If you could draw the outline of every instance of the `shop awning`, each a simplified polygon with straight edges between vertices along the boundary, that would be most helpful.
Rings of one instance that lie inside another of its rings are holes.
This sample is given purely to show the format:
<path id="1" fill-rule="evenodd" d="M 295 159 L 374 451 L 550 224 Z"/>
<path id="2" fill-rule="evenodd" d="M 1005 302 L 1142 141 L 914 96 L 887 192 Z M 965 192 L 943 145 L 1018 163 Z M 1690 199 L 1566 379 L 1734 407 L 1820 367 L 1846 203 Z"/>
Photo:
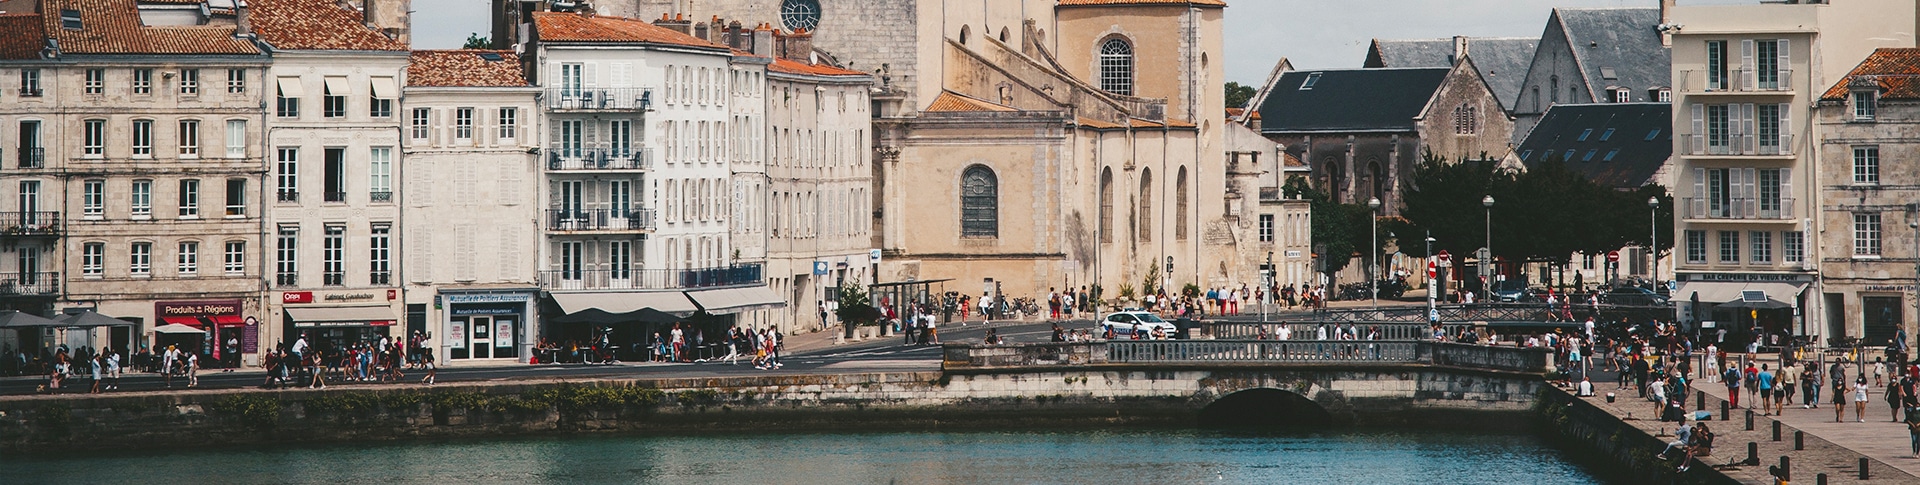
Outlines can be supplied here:
<path id="1" fill-rule="evenodd" d="M 71 327 L 129 326 L 134 326 L 133 322 L 105 316 L 93 311 L 86 311 L 78 313 L 63 315 L 54 319 Z"/>
<path id="2" fill-rule="evenodd" d="M 1694 293 L 1698 293 L 1698 301 L 1705 304 L 1722 304 L 1742 300 L 1750 291 L 1756 292 L 1764 298 L 1792 304 L 1797 301 L 1797 296 L 1807 285 L 1803 283 L 1779 282 L 1742 282 L 1697 281 L 1682 283 L 1678 289 L 1672 293 L 1673 300 L 1677 302 L 1694 300 Z"/>
<path id="3" fill-rule="evenodd" d="M 392 77 L 371 77 L 371 86 L 373 97 L 379 99 L 396 99 L 398 94 L 395 79 Z"/>
<path id="4" fill-rule="evenodd" d="M 655 292 L 599 292 L 577 293 L 552 293 L 551 297 L 564 313 L 571 314 L 590 309 L 596 309 L 612 314 L 623 314 L 647 308 L 682 316 L 690 314 L 700 309 L 682 291 L 657 291 Z"/>
<path id="5" fill-rule="evenodd" d="M 756 287 L 733 288 L 692 291 L 687 292 L 688 296 L 698 304 L 709 314 L 729 314 L 749 311 L 784 307 L 786 302 L 766 286 L 754 286 Z"/>
<path id="6" fill-rule="evenodd" d="M 390 306 L 344 306 L 342 307 L 289 307 L 285 310 L 289 318 L 294 321 L 296 327 L 345 326 L 360 326 L 365 325 L 380 326 L 391 325 L 396 319 Z"/>
<path id="7" fill-rule="evenodd" d="M 332 96 L 350 96 L 351 92 L 346 77 L 330 77 L 323 78 L 326 91 L 324 94 Z"/>

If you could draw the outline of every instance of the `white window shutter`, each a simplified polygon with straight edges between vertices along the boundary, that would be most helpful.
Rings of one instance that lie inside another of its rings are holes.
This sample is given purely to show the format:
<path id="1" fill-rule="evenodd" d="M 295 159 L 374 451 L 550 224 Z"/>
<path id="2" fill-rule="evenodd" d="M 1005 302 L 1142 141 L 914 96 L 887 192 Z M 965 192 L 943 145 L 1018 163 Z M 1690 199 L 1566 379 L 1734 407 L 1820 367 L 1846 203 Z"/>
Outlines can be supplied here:
<path id="1" fill-rule="evenodd" d="M 499 226 L 499 246 L 498 251 L 499 259 L 498 280 L 511 280 L 514 276 L 522 274 L 520 266 L 519 226 L 515 224 L 504 224 Z"/>
<path id="2" fill-rule="evenodd" d="M 1739 72 L 1741 85 L 1739 86 L 1740 90 L 1750 89 L 1756 85 L 1755 73 L 1755 47 L 1754 40 L 1751 39 L 1741 40 L 1742 56 L 1741 71 Z"/>
<path id="3" fill-rule="evenodd" d="M 1747 200 L 1745 205 L 1743 214 L 1750 217 L 1756 215 L 1758 191 L 1756 189 L 1757 183 L 1756 172 L 1756 168 L 1745 168 L 1740 170 L 1743 174 L 1743 197 Z"/>
<path id="4" fill-rule="evenodd" d="M 595 62 L 585 62 L 582 68 L 583 87 L 591 88 L 598 85 L 598 81 Z"/>
<path id="5" fill-rule="evenodd" d="M 1790 53 L 1791 51 L 1789 39 L 1777 39 L 1777 60 L 1776 64 L 1777 76 L 1777 81 L 1780 89 L 1786 89 L 1791 87 L 1790 80 L 1791 74 Z"/>
<path id="6" fill-rule="evenodd" d="M 1759 133 L 1757 129 L 1757 110 L 1755 104 L 1751 103 L 1746 103 L 1742 105 L 1744 127 L 1746 135 L 1740 146 L 1741 153 L 1755 153 L 1755 139 Z"/>
<path id="7" fill-rule="evenodd" d="M 457 280 L 471 281 L 476 279 L 474 259 L 475 253 L 474 228 L 472 224 L 460 224 L 455 227 L 454 235 L 456 239 L 455 243 Z"/>
<path id="8" fill-rule="evenodd" d="M 1692 135 L 1703 136 L 1706 134 L 1704 118 L 1704 105 L 1700 103 L 1693 103 L 1691 106 L 1691 125 Z"/>
<path id="9" fill-rule="evenodd" d="M 521 186 L 524 182 L 522 167 L 517 163 L 509 163 L 501 166 L 498 176 L 497 202 L 502 205 L 509 206 L 518 206 L 521 202 Z"/>
<path id="10" fill-rule="evenodd" d="M 424 283 L 433 282 L 433 267 L 437 265 L 433 260 L 432 249 L 434 245 L 432 238 L 433 231 L 420 227 L 413 227 L 408 231 L 412 236 L 407 238 L 409 247 L 413 249 L 413 256 L 408 258 L 409 266 L 405 269 L 415 282 Z"/>
<path id="11" fill-rule="evenodd" d="M 1779 191 L 1781 199 L 1780 203 L 1782 211 L 1782 218 L 1784 219 L 1793 217 L 1795 213 L 1793 205 L 1794 196 L 1792 189 L 1792 168 L 1788 167 L 1779 169 Z"/>
<path id="12" fill-rule="evenodd" d="M 1778 144 L 1782 154 L 1792 153 L 1792 148 L 1791 146 L 1793 134 L 1790 114 L 1792 103 L 1780 103 L 1778 107 L 1779 118 L 1777 131 L 1780 138 Z"/>
<path id="13" fill-rule="evenodd" d="M 1679 212 L 1679 217 L 1686 217 L 1691 216 L 1696 209 L 1695 204 L 1704 206 L 1709 195 L 1706 190 L 1707 177 L 1705 168 L 1695 168 L 1693 183 L 1693 191 L 1694 199 L 1699 202 L 1690 202 L 1684 210 Z"/>

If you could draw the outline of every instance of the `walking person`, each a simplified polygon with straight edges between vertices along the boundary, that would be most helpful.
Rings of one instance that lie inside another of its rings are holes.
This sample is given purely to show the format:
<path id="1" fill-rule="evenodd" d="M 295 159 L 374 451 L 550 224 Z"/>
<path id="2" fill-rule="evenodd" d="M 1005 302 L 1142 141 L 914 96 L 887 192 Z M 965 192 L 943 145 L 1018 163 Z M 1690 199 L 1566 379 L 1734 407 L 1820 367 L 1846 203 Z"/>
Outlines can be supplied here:
<path id="1" fill-rule="evenodd" d="M 1903 391 L 1902 386 L 1898 384 L 1899 379 L 1897 378 L 1887 382 L 1885 397 L 1890 408 L 1891 416 L 1890 422 L 1899 422 L 1901 407 L 1904 401 Z"/>
<path id="2" fill-rule="evenodd" d="M 1783 365 L 1776 374 L 1777 380 L 1775 387 L 1776 394 L 1774 415 L 1782 415 L 1784 406 L 1791 403 L 1794 394 L 1798 385 L 1798 373 L 1790 366 Z"/>
<path id="3" fill-rule="evenodd" d="M 92 382 L 90 393 L 95 394 L 101 393 L 102 387 L 102 378 L 103 356 L 96 355 L 89 360 Z"/>
<path id="4" fill-rule="evenodd" d="M 1740 389 L 1742 380 L 1738 368 L 1730 365 L 1727 369 L 1722 377 L 1722 382 L 1726 387 L 1729 405 L 1734 408 L 1739 408 Z"/>
<path id="5" fill-rule="evenodd" d="M 425 385 L 434 385 L 437 373 L 437 367 L 435 364 L 435 358 L 432 352 L 425 352 L 419 355 L 420 361 L 424 367 L 426 373 L 422 380 Z"/>
<path id="6" fill-rule="evenodd" d="M 1817 408 L 1819 400 L 1819 392 L 1822 387 L 1819 373 L 1815 364 L 1810 361 L 1803 366 L 1801 373 L 1801 383 L 1804 396 L 1803 399 L 1803 408 L 1808 409 Z"/>
<path id="7" fill-rule="evenodd" d="M 1864 413 L 1868 397 L 1868 387 L 1865 376 L 1857 377 L 1853 389 L 1853 398 L 1855 406 L 1857 422 L 1864 423 Z"/>
<path id="8" fill-rule="evenodd" d="M 184 368 L 188 382 L 187 387 L 192 388 L 197 386 L 197 373 L 199 360 L 198 359 L 199 352 L 189 352 L 186 358 L 186 362 Z"/>

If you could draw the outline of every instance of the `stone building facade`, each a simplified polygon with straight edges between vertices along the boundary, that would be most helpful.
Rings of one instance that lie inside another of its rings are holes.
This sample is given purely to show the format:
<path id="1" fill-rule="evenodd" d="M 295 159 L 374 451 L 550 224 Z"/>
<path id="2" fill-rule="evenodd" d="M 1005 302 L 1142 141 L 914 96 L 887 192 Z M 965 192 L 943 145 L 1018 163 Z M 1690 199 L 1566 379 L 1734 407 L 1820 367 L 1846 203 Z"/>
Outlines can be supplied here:
<path id="1" fill-rule="evenodd" d="M 407 239 L 405 295 L 407 333 L 422 332 L 443 362 L 522 359 L 538 332 L 536 322 L 538 295 L 537 274 L 542 236 L 536 231 L 544 214 L 540 205 L 541 171 L 535 151 L 543 139 L 538 92 L 521 73 L 519 57 L 510 51 L 412 51 L 403 92 L 405 127 L 399 184 L 405 196 L 402 207 Z M 461 126 L 460 119 L 478 119 L 473 126 Z"/>
<path id="2" fill-rule="evenodd" d="M 1670 54 L 1665 35 L 1657 26 L 1667 23 L 1667 5 L 1660 8 L 1557 8 L 1553 10 L 1541 35 L 1512 109 L 1516 124 L 1512 142 L 1520 144 L 1551 106 L 1562 104 L 1670 102 L 1672 85 L 1669 66 Z"/>
<path id="3" fill-rule="evenodd" d="M 868 74 L 810 62 L 805 58 L 776 57 L 767 68 L 766 101 L 767 136 L 775 141 L 763 145 L 773 150 L 765 159 L 765 197 L 759 197 L 760 182 L 737 178 L 736 200 L 744 201 L 735 212 L 746 219 L 748 228 L 765 227 L 769 286 L 790 305 L 772 315 L 772 324 L 783 330 L 823 328 L 833 320 L 822 321 L 818 309 L 827 302 L 825 289 L 848 284 L 866 285 L 873 282 L 871 265 L 872 135 L 872 104 L 868 101 L 874 78 Z M 767 201 L 764 210 L 752 207 L 760 200 Z"/>
<path id="4" fill-rule="evenodd" d="M 248 353 L 260 340 L 246 319 L 262 314 L 258 228 L 264 213 L 259 191 L 264 125 L 261 110 L 268 59 L 233 12 L 147 18 L 135 1 L 77 2 L 47 0 L 38 14 L 6 15 L 4 72 L 19 83 L 0 94 L 0 121 L 5 124 L 5 206 L 6 284 L 0 284 L 9 307 L 47 316 L 56 311 L 90 309 L 131 322 L 131 326 L 63 330 L 64 339 L 37 343 L 129 348 L 174 342 L 193 348 L 245 334 Z M 208 333 L 157 343 L 153 327 L 178 322 Z"/>
<path id="5" fill-rule="evenodd" d="M 1818 145 L 1820 210 L 1824 220 L 1818 242 L 1827 255 L 1819 260 L 1822 292 L 1829 296 L 1829 334 L 1859 337 L 1871 345 L 1885 345 L 1903 328 L 1909 336 L 1916 333 L 1914 287 L 1916 266 L 1920 261 L 1920 232 L 1915 225 L 1920 219 L 1920 168 L 1913 163 L 1920 154 L 1920 135 L 1910 126 L 1920 118 L 1920 92 L 1915 91 L 1915 77 L 1920 74 L 1920 48 L 1879 48 L 1819 96 L 1814 122 L 1821 135 Z"/>

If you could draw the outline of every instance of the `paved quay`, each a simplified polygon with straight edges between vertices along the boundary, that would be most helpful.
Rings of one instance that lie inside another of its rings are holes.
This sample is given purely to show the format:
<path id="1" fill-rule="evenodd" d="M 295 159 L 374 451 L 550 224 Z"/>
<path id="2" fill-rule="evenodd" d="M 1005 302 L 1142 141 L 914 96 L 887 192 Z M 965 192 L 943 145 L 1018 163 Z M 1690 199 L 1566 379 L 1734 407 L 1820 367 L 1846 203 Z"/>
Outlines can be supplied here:
<path id="1" fill-rule="evenodd" d="M 1868 423 L 1857 423 L 1850 408 L 1845 423 L 1833 423 L 1833 410 L 1827 403 L 1814 410 L 1790 405 L 1778 419 L 1782 427 L 1779 441 L 1773 441 L 1774 417 L 1763 415 L 1755 405 L 1751 432 L 1746 427 L 1746 409 L 1731 409 L 1729 419 L 1722 420 L 1719 410 L 1727 389 L 1717 382 L 1695 381 L 1693 390 L 1706 392 L 1704 409 L 1714 414 L 1708 424 L 1716 437 L 1712 456 L 1700 458 L 1695 467 L 1710 465 L 1743 484 L 1776 484 L 1768 469 L 1779 464 L 1782 456 L 1789 457 L 1792 483 L 1816 483 L 1816 475 L 1824 473 L 1828 484 L 1920 484 L 1920 461 L 1909 457 L 1907 430 L 1903 424 L 1888 422 L 1887 408 L 1876 394 L 1868 409 Z M 1616 389 L 1613 373 L 1594 369 L 1596 396 L 1585 399 L 1633 426 L 1668 441 L 1679 423 L 1659 421 L 1655 404 L 1638 396 L 1634 388 Z M 1731 465 L 1747 459 L 1749 442 L 1756 444 L 1759 465 Z M 1688 392 L 1688 412 L 1702 409 L 1695 392 Z M 1859 459 L 1868 458 L 1868 479 L 1858 478 Z M 1803 431 L 1802 450 L 1794 450 L 1794 431 Z M 1607 392 L 1617 395 L 1614 404 L 1605 401 Z M 1747 404 L 1747 396 L 1742 396 L 1742 404 Z"/>

